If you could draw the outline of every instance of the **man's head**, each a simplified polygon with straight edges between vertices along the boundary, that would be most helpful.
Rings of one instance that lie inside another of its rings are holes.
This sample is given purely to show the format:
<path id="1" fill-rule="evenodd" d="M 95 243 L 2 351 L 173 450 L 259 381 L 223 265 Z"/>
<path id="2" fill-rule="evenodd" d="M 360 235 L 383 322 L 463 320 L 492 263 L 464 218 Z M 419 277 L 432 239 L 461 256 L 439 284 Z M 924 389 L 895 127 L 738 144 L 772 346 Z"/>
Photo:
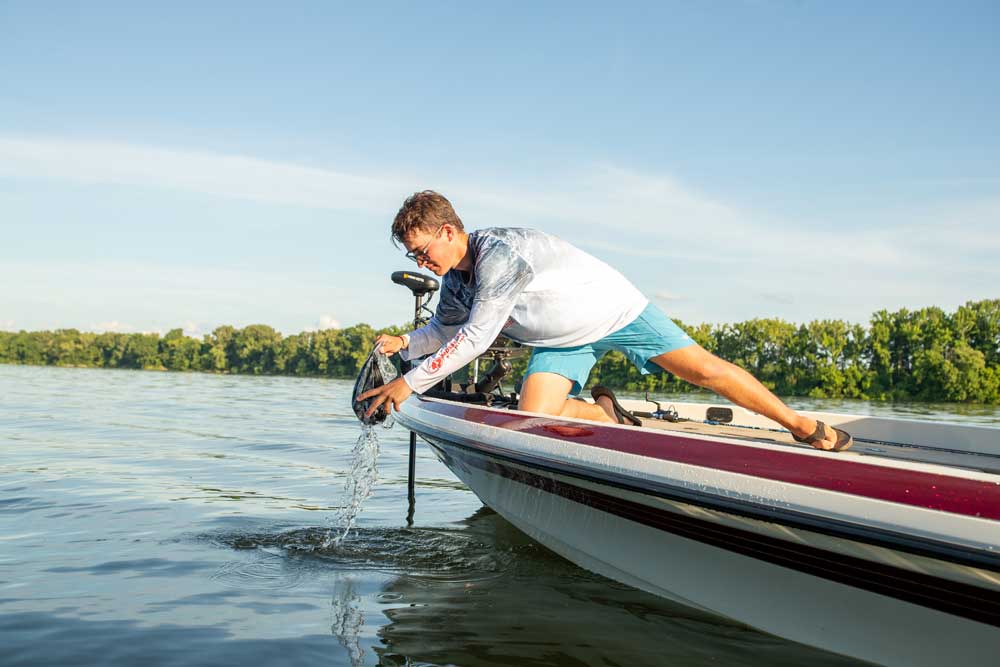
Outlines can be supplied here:
<path id="1" fill-rule="evenodd" d="M 447 199 L 439 193 L 429 190 L 415 193 L 406 200 L 395 217 L 391 230 L 393 242 L 405 246 L 409 257 L 438 275 L 444 275 L 449 270 L 456 267 L 466 254 L 467 237 L 462 222 Z"/>

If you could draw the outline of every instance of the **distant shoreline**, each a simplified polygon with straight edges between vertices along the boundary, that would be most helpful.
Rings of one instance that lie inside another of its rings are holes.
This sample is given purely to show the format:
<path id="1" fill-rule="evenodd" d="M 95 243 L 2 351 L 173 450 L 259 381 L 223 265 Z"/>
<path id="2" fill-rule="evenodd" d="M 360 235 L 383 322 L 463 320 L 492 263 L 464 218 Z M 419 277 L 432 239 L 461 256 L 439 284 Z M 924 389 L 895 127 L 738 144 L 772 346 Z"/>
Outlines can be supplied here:
<path id="1" fill-rule="evenodd" d="M 865 400 L 1000 404 L 1000 299 L 969 302 L 950 314 L 937 307 L 874 313 L 867 327 L 838 320 L 820 320 L 798 325 L 775 319 L 755 319 L 733 324 L 682 326 L 701 346 L 748 370 L 778 395 L 787 397 L 850 398 Z M 395 326 L 376 330 L 367 324 L 284 336 L 267 325 L 255 324 L 240 329 L 224 325 L 199 339 L 183 335 L 181 328 L 160 334 L 91 333 L 75 330 L 0 332 L 0 363 L 81 368 L 110 368 L 354 379 L 380 333 L 401 334 L 408 328 Z M 588 384 L 600 383 L 619 390 L 673 393 L 699 390 L 669 374 L 642 375 L 619 353 L 606 354 L 593 370 Z M 527 357 L 513 359 L 515 379 L 522 375 Z"/>

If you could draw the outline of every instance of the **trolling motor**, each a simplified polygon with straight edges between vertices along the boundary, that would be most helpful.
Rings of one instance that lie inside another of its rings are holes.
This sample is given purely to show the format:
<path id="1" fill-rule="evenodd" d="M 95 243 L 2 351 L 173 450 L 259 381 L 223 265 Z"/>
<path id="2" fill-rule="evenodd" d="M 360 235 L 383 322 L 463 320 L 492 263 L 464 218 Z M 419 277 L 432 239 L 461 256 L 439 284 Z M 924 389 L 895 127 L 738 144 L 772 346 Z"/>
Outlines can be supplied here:
<path id="1" fill-rule="evenodd" d="M 420 274 L 407 271 L 398 271 L 391 274 L 391 280 L 395 283 L 408 288 L 415 297 L 414 328 L 418 328 L 426 324 L 429 318 L 433 313 L 427 306 L 434 292 L 439 289 L 439 282 L 434 278 Z"/>
<path id="2" fill-rule="evenodd" d="M 415 299 L 413 327 L 416 329 L 426 324 L 433 313 L 427 305 L 435 292 L 439 289 L 439 281 L 434 278 L 425 275 L 407 271 L 399 271 L 391 273 L 391 280 L 395 283 L 409 288 Z M 412 526 L 415 502 L 415 474 L 416 434 L 411 430 L 409 442 L 408 481 L 408 505 L 407 524 Z M 402 369 L 404 373 L 412 366 L 412 362 L 403 362 Z"/>

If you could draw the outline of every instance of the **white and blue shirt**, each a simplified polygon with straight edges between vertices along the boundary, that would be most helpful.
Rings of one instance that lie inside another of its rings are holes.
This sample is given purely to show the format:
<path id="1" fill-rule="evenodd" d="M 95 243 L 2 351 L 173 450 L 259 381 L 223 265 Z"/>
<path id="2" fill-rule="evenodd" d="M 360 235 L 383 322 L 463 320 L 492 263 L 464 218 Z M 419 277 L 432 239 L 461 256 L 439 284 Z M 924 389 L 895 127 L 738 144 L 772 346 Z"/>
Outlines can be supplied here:
<path id="1" fill-rule="evenodd" d="M 474 267 L 468 272 L 453 269 L 445 275 L 435 315 L 427 325 L 411 333 L 408 348 L 402 351 L 403 359 L 412 359 L 435 353 L 403 376 L 414 392 L 421 393 L 484 353 L 499 334 L 525 345 L 536 347 L 571 347 L 595 342 L 631 323 L 648 306 L 648 300 L 617 270 L 561 239 L 537 230 L 518 228 L 489 228 L 470 233 L 467 241 Z"/>

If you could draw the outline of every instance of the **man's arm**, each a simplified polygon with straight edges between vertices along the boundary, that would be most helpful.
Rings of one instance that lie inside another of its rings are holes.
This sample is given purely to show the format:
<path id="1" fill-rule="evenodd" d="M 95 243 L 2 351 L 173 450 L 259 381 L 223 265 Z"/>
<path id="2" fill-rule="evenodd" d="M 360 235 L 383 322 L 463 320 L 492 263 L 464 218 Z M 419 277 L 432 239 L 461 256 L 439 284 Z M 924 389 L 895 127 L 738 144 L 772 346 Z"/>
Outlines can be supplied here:
<path id="1" fill-rule="evenodd" d="M 468 322 L 457 329 L 457 333 L 433 356 L 428 358 L 403 376 L 358 396 L 358 400 L 374 398 L 366 415 L 371 416 L 383 404 L 391 411 L 397 411 L 399 407 L 413 392 L 422 393 L 448 375 L 474 360 L 485 351 L 503 328 L 514 306 L 517 292 L 508 299 L 498 299 L 488 302 L 475 302 Z M 383 335 L 378 338 L 384 353 L 391 354 L 399 350 L 404 344 L 403 337 Z M 414 356 L 411 349 L 410 356 Z"/>
<path id="2" fill-rule="evenodd" d="M 435 354 L 407 373 L 404 378 L 408 386 L 414 391 L 422 393 L 447 376 L 483 354 L 507 323 L 520 294 L 533 278 L 533 272 L 529 264 L 506 244 L 498 243 L 484 250 L 476 265 L 478 286 L 468 321 L 457 329 L 456 333 Z M 411 350 L 410 357 L 415 356 Z"/>
<path id="3" fill-rule="evenodd" d="M 405 360 L 415 359 L 431 353 L 439 349 L 457 333 L 461 325 L 445 325 L 435 315 L 428 324 L 410 333 L 408 342 L 403 347 L 401 357 Z"/>
<path id="4" fill-rule="evenodd" d="M 478 287 L 468 319 L 440 349 L 406 374 L 381 387 L 371 389 L 357 399 L 373 398 L 368 414 L 373 414 L 381 404 L 394 411 L 414 392 L 422 393 L 453 372 L 477 358 L 486 350 L 507 323 L 519 295 L 533 278 L 533 272 L 529 264 L 507 245 L 498 243 L 485 250 L 476 265 Z M 412 333 L 407 358 L 416 357 Z M 439 322 L 436 331 L 444 331 L 446 326 Z M 423 326 L 419 331 L 429 329 Z"/>

